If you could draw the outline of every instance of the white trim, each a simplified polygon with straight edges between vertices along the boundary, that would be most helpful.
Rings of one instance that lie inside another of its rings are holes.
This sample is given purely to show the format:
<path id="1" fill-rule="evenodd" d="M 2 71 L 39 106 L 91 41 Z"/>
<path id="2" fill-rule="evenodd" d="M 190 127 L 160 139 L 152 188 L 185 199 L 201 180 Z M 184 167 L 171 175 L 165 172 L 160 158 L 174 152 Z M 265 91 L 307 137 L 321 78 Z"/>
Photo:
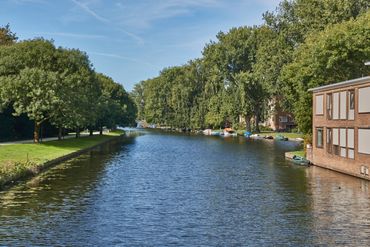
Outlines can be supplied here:
<path id="1" fill-rule="evenodd" d="M 314 93 L 325 90 L 336 88 L 340 88 L 348 86 L 352 86 L 368 82 L 370 82 L 370 76 L 365 76 L 367 77 L 363 77 L 350 80 L 344 81 L 337 83 L 327 85 L 309 89 L 308 91 L 310 92 L 314 92 Z"/>

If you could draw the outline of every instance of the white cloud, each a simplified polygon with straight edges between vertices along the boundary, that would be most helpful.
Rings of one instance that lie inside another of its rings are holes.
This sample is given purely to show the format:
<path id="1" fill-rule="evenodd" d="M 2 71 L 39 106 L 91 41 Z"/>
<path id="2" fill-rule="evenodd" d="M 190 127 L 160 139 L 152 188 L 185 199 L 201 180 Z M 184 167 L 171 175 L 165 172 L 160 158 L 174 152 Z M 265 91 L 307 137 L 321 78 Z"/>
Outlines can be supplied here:
<path id="1" fill-rule="evenodd" d="M 199 8 L 213 8 L 222 6 L 222 0 L 159 0 L 155 1 L 149 0 L 139 2 L 135 2 L 129 3 L 121 0 L 116 3 L 117 10 L 115 10 L 117 19 L 122 25 L 127 26 L 138 28 L 145 28 L 151 26 L 152 23 L 158 20 L 171 18 L 188 14 L 194 11 Z"/>
<path id="2" fill-rule="evenodd" d="M 96 19 L 102 22 L 108 23 L 109 21 L 109 20 L 103 17 L 98 14 L 88 6 L 92 2 L 86 1 L 88 2 L 81 2 L 77 0 L 71 0 L 74 4 L 81 8 L 82 10 Z"/>
<path id="3" fill-rule="evenodd" d="M 156 65 L 146 62 L 144 62 L 140 60 L 128 57 L 116 54 L 100 52 L 88 52 L 88 54 L 100 56 L 106 57 L 119 59 L 124 60 L 141 64 L 153 67 L 158 69 Z"/>
<path id="4" fill-rule="evenodd" d="M 108 38 L 102 35 L 84 34 L 69 33 L 65 32 L 36 32 L 35 35 L 48 35 L 53 36 L 70 37 L 74 38 L 91 39 L 105 39 Z"/>

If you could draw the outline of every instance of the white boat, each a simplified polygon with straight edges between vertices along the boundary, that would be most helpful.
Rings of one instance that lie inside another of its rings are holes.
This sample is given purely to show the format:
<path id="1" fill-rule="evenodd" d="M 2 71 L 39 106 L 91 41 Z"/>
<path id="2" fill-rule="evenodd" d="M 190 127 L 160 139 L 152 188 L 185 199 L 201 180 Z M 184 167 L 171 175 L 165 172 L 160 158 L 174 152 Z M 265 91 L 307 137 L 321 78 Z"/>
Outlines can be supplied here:
<path id="1" fill-rule="evenodd" d="M 237 132 L 236 132 L 233 130 L 224 130 L 224 136 L 226 137 L 231 136 L 235 136 L 233 137 L 237 136 Z"/>
<path id="2" fill-rule="evenodd" d="M 263 139 L 263 136 L 262 136 L 258 134 L 253 134 L 249 137 L 253 139 Z"/>
<path id="3" fill-rule="evenodd" d="M 206 135 L 211 135 L 212 134 L 212 130 L 210 129 L 205 129 L 204 131 L 203 129 L 203 134 Z"/>

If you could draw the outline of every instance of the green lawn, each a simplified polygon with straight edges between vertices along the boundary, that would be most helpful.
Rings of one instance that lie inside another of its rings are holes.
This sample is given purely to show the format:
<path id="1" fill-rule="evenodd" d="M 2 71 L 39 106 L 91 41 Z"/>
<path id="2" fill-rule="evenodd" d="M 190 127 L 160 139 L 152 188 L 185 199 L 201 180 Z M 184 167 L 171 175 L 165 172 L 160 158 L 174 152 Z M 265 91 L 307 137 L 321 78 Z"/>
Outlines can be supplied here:
<path id="1" fill-rule="evenodd" d="M 263 131 L 260 133 L 259 134 L 263 136 L 265 135 L 268 136 L 272 136 L 274 137 L 279 134 L 291 139 L 299 138 L 303 138 L 304 136 L 304 135 L 299 133 L 281 132 Z M 244 135 L 245 131 L 246 130 L 239 130 L 237 131 L 238 135 Z"/>
<path id="2" fill-rule="evenodd" d="M 305 158 L 306 156 L 305 151 L 301 150 L 299 151 L 295 151 L 289 152 L 290 154 L 298 156 L 303 157 Z"/>
<path id="3" fill-rule="evenodd" d="M 267 135 L 275 137 L 276 135 L 280 135 L 279 134 L 284 136 L 285 137 L 293 139 L 298 138 L 302 138 L 305 136 L 302 134 L 298 133 L 282 132 L 267 132 L 267 131 L 265 132 L 263 131 L 259 134 L 263 135 Z"/>
<path id="4" fill-rule="evenodd" d="M 73 138 L 59 141 L 51 141 L 38 144 L 24 144 L 4 145 L 0 145 L 0 186 L 11 178 L 13 179 L 25 172 L 36 168 L 46 162 L 71 153 L 87 148 L 91 147 L 120 135 L 125 132 L 117 130 L 119 131 L 112 131 L 101 136 L 96 135 L 92 136 L 82 137 L 77 139 Z"/>

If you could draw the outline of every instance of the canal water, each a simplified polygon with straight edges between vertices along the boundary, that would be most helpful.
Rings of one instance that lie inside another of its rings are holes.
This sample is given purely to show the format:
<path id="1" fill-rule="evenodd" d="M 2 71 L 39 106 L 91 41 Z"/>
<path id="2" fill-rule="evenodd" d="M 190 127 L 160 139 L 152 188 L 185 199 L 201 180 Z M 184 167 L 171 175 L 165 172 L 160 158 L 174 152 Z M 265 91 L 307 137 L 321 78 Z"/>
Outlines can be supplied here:
<path id="1" fill-rule="evenodd" d="M 298 166 L 285 161 L 283 152 L 298 149 L 297 143 L 262 140 L 253 141 L 242 138 L 224 138 L 147 132 L 138 136 L 126 138 L 122 143 L 111 144 L 53 168 L 32 180 L 21 184 L 7 191 L 0 192 L 0 245 L 27 246 L 31 245 L 64 246 L 319 246 L 370 246 L 370 203 L 369 182 L 315 167 L 307 168 Z"/>

